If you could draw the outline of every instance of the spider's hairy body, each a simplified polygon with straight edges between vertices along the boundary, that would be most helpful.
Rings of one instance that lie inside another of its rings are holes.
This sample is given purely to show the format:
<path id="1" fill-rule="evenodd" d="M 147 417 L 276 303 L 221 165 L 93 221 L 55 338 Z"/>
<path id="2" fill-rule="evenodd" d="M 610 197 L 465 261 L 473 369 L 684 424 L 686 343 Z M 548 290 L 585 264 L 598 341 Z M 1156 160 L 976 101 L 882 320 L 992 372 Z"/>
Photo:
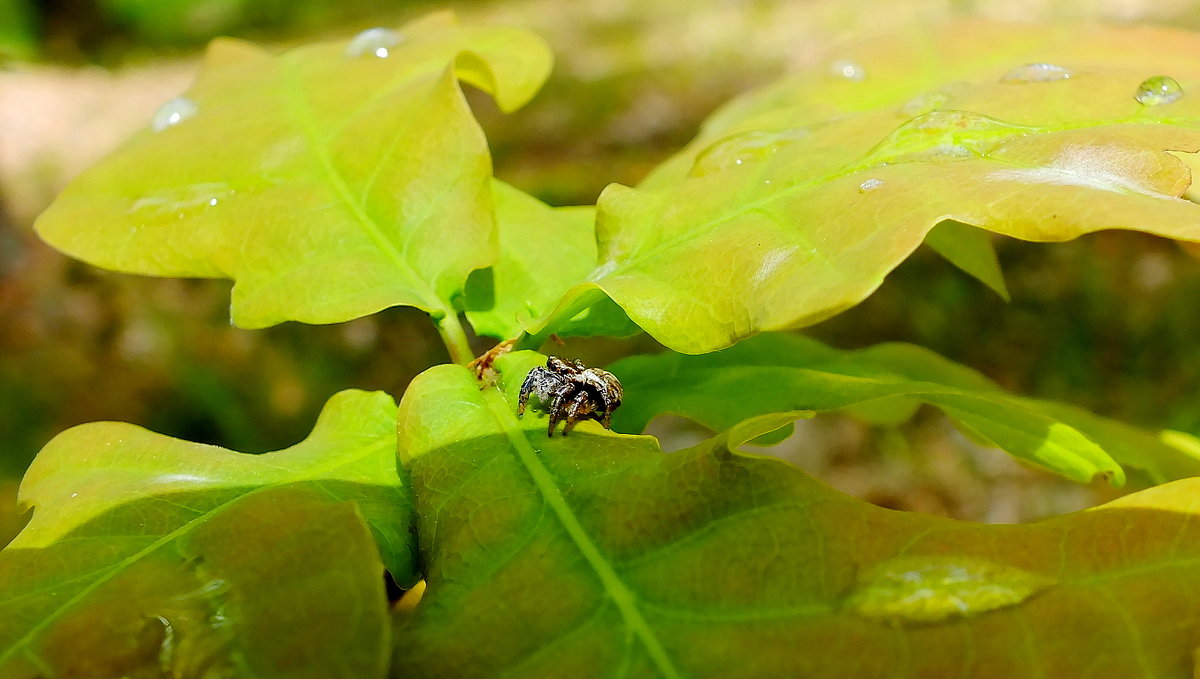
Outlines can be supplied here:
<path id="1" fill-rule="evenodd" d="M 598 368 L 590 368 L 577 360 L 567 360 L 554 356 L 550 356 L 545 367 L 536 367 L 527 375 L 520 389 L 518 415 L 524 414 L 531 395 L 536 396 L 549 415 L 548 436 L 552 437 L 559 421 L 565 421 L 563 436 L 567 435 L 581 419 L 594 419 L 610 430 L 612 413 L 621 403 L 623 391 L 619 380 L 611 373 Z"/>

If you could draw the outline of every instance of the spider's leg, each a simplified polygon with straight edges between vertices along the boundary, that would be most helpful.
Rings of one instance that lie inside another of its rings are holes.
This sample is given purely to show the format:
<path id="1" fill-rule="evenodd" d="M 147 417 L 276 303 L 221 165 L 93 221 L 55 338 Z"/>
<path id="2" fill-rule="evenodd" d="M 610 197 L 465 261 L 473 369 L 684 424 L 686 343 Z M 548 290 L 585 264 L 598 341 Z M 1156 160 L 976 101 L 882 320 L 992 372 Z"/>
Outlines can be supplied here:
<path id="1" fill-rule="evenodd" d="M 519 390 L 518 417 L 522 417 L 527 407 L 529 397 L 533 387 L 535 367 L 526 377 Z"/>
<path id="2" fill-rule="evenodd" d="M 589 374 L 588 382 L 594 389 L 599 400 L 603 407 L 594 409 L 593 419 L 602 421 L 600 416 L 602 412 L 607 418 L 620 404 L 619 381 L 614 387 L 615 377 L 606 371 L 598 369 L 592 369 Z"/>
<path id="3" fill-rule="evenodd" d="M 602 408 L 598 409 L 596 413 L 593 413 L 593 418 L 601 422 L 606 429 L 611 429 L 610 425 L 612 412 L 615 408 L 610 397 L 610 392 L 606 389 L 598 389 L 598 394 L 602 404 Z M 602 414 L 602 417 L 598 416 Z"/>
<path id="4" fill-rule="evenodd" d="M 621 405 L 621 401 L 623 394 L 622 388 L 617 378 L 610 373 L 605 372 L 602 380 L 604 384 L 604 388 L 600 390 L 601 397 L 604 404 L 602 424 L 607 429 L 611 429 L 611 421 L 613 412 Z"/>
<path id="5" fill-rule="evenodd" d="M 579 417 L 578 411 L 586 402 L 588 398 L 588 394 L 584 391 L 580 391 L 571 401 L 567 406 L 566 411 L 566 423 L 563 433 L 564 438 L 574 428 L 577 422 L 584 418 Z"/>
<path id="6" fill-rule="evenodd" d="M 564 384 L 554 391 L 549 410 L 548 436 L 552 437 L 556 426 L 562 418 L 564 414 L 564 401 L 575 386 L 568 382 Z"/>

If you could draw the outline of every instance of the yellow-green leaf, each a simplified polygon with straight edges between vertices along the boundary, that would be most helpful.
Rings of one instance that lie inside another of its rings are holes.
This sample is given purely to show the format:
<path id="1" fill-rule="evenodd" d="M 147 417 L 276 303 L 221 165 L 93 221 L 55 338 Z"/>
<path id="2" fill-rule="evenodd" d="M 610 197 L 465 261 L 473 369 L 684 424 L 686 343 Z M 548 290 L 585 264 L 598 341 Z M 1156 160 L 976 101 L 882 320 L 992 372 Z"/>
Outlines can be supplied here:
<path id="1" fill-rule="evenodd" d="M 486 142 L 461 93 L 459 79 L 490 92 L 505 111 L 519 106 L 533 95 L 549 71 L 550 55 L 540 39 L 517 29 L 460 27 L 451 15 L 439 13 L 390 32 L 382 30 L 352 40 L 313 44 L 275 55 L 243 42 L 221 39 L 211 44 L 200 76 L 182 98 L 166 103 L 149 128 L 74 181 L 36 222 L 39 234 L 56 248 L 97 265 L 137 274 L 233 278 L 232 319 L 242 327 L 262 327 L 288 320 L 319 323 L 344 321 L 396 305 L 412 305 L 438 315 L 447 313 L 471 270 L 492 264 L 497 256 L 490 191 L 491 167 Z"/>
<path id="2" fill-rule="evenodd" d="M 493 195 L 501 255 L 493 267 L 474 272 L 466 285 L 466 316 L 477 333 L 503 339 L 516 337 L 549 312 L 569 289 L 585 279 L 596 266 L 595 211 L 589 206 L 553 208 L 509 185 L 497 180 L 493 183 Z M 559 336 L 628 335 L 638 331 L 621 310 L 609 300 L 602 300 L 554 329 Z"/>
<path id="3" fill-rule="evenodd" d="M 926 235 L 925 244 L 963 271 L 982 282 L 1007 301 L 1011 298 L 992 242 L 992 235 L 980 229 L 951 220 L 947 220 L 939 223 Z"/>
<path id="4" fill-rule="evenodd" d="M 29 524 L 0 555 L 0 676 L 111 677 L 154 666 L 177 670 L 229 663 L 252 676 L 377 676 L 385 670 L 389 632 L 382 572 L 385 565 L 401 583 L 412 583 L 415 570 L 411 495 L 397 470 L 394 402 L 385 394 L 346 391 L 330 399 L 310 437 L 290 449 L 252 456 L 166 437 L 123 423 L 94 423 L 70 429 L 52 440 L 34 461 L 22 485 L 21 500 L 35 509 Z"/>
<path id="5" fill-rule="evenodd" d="M 862 78 L 838 78 L 822 68 L 794 75 L 736 102 L 715 116 L 697 140 L 637 189 L 611 185 L 599 199 L 597 228 L 601 265 L 563 301 L 563 309 L 600 290 L 611 297 L 641 326 L 666 346 L 688 354 L 716 350 L 757 332 L 813 324 L 861 301 L 942 222 L 947 219 L 1030 241 L 1062 241 L 1101 229 L 1133 229 L 1185 240 L 1200 240 L 1200 206 L 1181 198 L 1191 182 L 1187 167 L 1168 151 L 1200 150 L 1200 95 L 1200 36 L 1164 29 L 1035 27 L 970 22 L 845 48 L 835 54 L 861 68 Z M 1181 86 L 1182 96 L 1137 99 L 1143 80 L 1167 73 Z M 1057 67 L 1070 77 L 1051 77 Z"/>
<path id="6" fill-rule="evenodd" d="M 1162 442 L 1156 435 L 1061 404 L 1016 396 L 1005 391 L 980 374 L 920 347 L 898 343 L 884 344 L 857 351 L 840 351 L 800 335 L 762 334 L 719 352 L 696 357 L 669 353 L 625 358 L 609 367 L 625 385 L 625 401 L 613 420 L 620 431 L 640 432 L 653 417 L 667 412 L 687 416 L 718 432 L 756 415 L 796 410 L 826 411 L 843 410 L 872 419 L 905 420 L 923 403 L 940 408 L 962 428 L 1015 455 L 1079 481 L 1088 481 L 1097 475 L 1108 475 L 1118 483 L 1123 477 L 1121 466 L 1144 472 L 1154 483 L 1200 475 L 1200 462 Z"/>
<path id="7" fill-rule="evenodd" d="M 1176 481 L 1088 511 L 1027 525 L 981 525 L 882 509 L 837 493 L 777 459 L 738 453 L 739 445 L 788 422 L 795 414 L 761 416 L 695 447 L 664 455 L 652 438 L 613 434 L 588 421 L 567 437 L 547 438 L 541 421 L 515 417 L 515 389 L 539 356 L 516 352 L 500 361 L 505 389 L 480 391 L 467 370 L 454 366 L 432 368 L 413 382 L 401 405 L 401 448 L 414 482 L 427 590 L 398 636 L 392 676 L 517 677 L 577 676 L 889 678 L 894 676 L 1000 678 L 1035 676 L 1086 676 L 1100 668 L 1104 677 L 1190 677 L 1190 657 L 1200 635 L 1200 522 L 1195 521 L 1197 480 Z"/>

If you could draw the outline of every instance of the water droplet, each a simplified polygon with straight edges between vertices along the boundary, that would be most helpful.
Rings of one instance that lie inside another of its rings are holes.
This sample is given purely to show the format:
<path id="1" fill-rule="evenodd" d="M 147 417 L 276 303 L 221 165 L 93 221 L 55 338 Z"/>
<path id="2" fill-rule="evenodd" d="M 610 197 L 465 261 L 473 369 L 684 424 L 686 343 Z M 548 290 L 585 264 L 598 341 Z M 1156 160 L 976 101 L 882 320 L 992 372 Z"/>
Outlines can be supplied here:
<path id="1" fill-rule="evenodd" d="M 234 195 L 236 191 L 225 182 L 210 182 L 163 190 L 156 193 L 138 198 L 129 208 L 129 214 L 138 216 L 143 220 L 157 219 L 172 214 L 178 219 L 184 219 L 190 216 L 199 214 L 211 207 L 218 205 L 220 201 Z"/>
<path id="2" fill-rule="evenodd" d="M 1031 133 L 1033 128 L 1011 124 L 983 115 L 965 111 L 937 110 L 915 117 L 897 128 L 868 154 L 868 164 L 881 165 L 891 162 L 905 162 L 984 157 L 993 149 L 1015 136 Z"/>
<path id="3" fill-rule="evenodd" d="M 1154 76 L 1143 81 L 1139 86 L 1134 96 L 1139 103 L 1149 106 L 1163 105 L 1173 103 L 1183 96 L 1184 92 L 1179 83 L 1174 79 L 1168 76 Z"/>
<path id="4" fill-rule="evenodd" d="M 698 155 L 689 176 L 702 176 L 762 161 L 777 153 L 783 147 L 807 137 L 810 133 L 810 128 L 793 128 L 775 131 L 753 131 L 731 136 L 714 143 Z"/>
<path id="5" fill-rule="evenodd" d="M 881 563 L 861 579 L 846 601 L 846 606 L 854 613 L 866 618 L 898 623 L 934 623 L 957 617 L 966 617 L 1018 604 L 1054 583 L 1051 579 L 1012 567 L 974 558 L 958 556 L 925 556 L 921 557 L 898 557 Z"/>
<path id="6" fill-rule="evenodd" d="M 860 192 L 864 193 L 876 190 L 886 184 L 886 181 L 876 178 L 871 178 L 862 182 L 859 186 Z"/>
<path id="7" fill-rule="evenodd" d="M 365 30 L 358 34 L 350 40 L 345 49 L 344 53 L 347 57 L 358 58 L 370 55 L 380 58 L 385 58 L 389 56 L 391 49 L 404 40 L 403 35 L 396 31 L 390 29 L 377 27 Z"/>
<path id="8" fill-rule="evenodd" d="M 864 68 L 858 63 L 848 60 L 839 60 L 832 62 L 829 66 L 829 72 L 832 76 L 856 82 L 862 82 L 866 77 L 866 73 Z"/>
<path id="9" fill-rule="evenodd" d="M 79 497 L 77 492 L 74 493 L 72 493 L 70 497 L 73 498 Z"/>
<path id="10" fill-rule="evenodd" d="M 1021 83 L 1052 82 L 1071 78 L 1073 73 L 1064 67 L 1048 63 L 1038 62 L 1025 64 L 1009 71 L 1001 77 L 1000 82 L 1005 83 Z"/>
<path id="11" fill-rule="evenodd" d="M 198 105 L 190 99 L 180 96 L 165 102 L 157 111 L 152 119 L 152 129 L 156 132 L 164 130 L 192 117 L 199 111 Z"/>

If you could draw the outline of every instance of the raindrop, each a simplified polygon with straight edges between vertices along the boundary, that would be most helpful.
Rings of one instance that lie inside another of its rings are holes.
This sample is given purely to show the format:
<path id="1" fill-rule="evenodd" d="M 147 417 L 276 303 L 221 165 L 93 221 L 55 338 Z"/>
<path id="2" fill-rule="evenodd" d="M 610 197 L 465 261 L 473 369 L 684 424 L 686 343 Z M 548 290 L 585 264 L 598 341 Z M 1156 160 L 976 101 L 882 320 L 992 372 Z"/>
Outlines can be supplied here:
<path id="1" fill-rule="evenodd" d="M 403 36 L 394 30 L 377 27 L 362 31 L 349 41 L 344 52 L 347 57 L 356 58 L 372 55 L 379 58 L 385 58 L 389 56 L 391 49 L 404 40 Z"/>
<path id="2" fill-rule="evenodd" d="M 198 105 L 190 99 L 180 96 L 165 102 L 156 112 L 152 120 L 152 129 L 157 132 L 164 130 L 192 117 L 199 111 Z"/>
<path id="3" fill-rule="evenodd" d="M 855 62 L 847 60 L 839 60 L 831 63 L 829 67 L 829 71 L 832 76 L 846 79 L 855 82 L 862 82 L 866 77 L 866 73 L 864 68 L 859 64 Z"/>
<path id="4" fill-rule="evenodd" d="M 871 178 L 862 182 L 859 186 L 859 191 L 863 193 L 874 191 L 887 183 L 885 181 L 877 178 Z"/>
<path id="5" fill-rule="evenodd" d="M 870 165 L 882 165 L 889 162 L 905 162 L 983 157 L 1010 138 L 1029 133 L 1032 128 L 1011 124 L 983 115 L 965 111 L 937 110 L 913 118 L 896 129 L 870 152 L 866 160 Z"/>
<path id="6" fill-rule="evenodd" d="M 128 213 L 142 219 L 159 219 L 167 215 L 174 215 L 178 220 L 200 214 L 209 208 L 218 205 L 220 201 L 235 195 L 236 191 L 226 182 L 208 182 L 169 188 L 139 198 L 128 208 Z"/>
<path id="7" fill-rule="evenodd" d="M 957 617 L 966 617 L 1018 604 L 1054 583 L 1051 579 L 1012 567 L 974 558 L 957 556 L 926 556 L 922 557 L 899 557 L 884 562 L 868 573 L 852 591 L 846 602 L 848 609 L 862 617 L 896 623 L 934 623 Z"/>
<path id="8" fill-rule="evenodd" d="M 1174 79 L 1168 76 L 1154 76 L 1143 81 L 1139 86 L 1134 96 L 1139 103 L 1149 106 L 1163 105 L 1173 103 L 1183 96 L 1184 92 L 1179 83 Z"/>
<path id="9" fill-rule="evenodd" d="M 1025 64 L 1009 71 L 1001 77 L 1000 82 L 1005 83 L 1021 83 L 1052 82 L 1071 78 L 1074 74 L 1064 67 L 1048 63 L 1038 62 Z"/>
<path id="10" fill-rule="evenodd" d="M 689 176 L 702 176 L 764 160 L 776 154 L 781 148 L 807 137 L 810 133 L 810 128 L 792 128 L 775 131 L 753 131 L 731 136 L 712 144 L 698 155 Z"/>

